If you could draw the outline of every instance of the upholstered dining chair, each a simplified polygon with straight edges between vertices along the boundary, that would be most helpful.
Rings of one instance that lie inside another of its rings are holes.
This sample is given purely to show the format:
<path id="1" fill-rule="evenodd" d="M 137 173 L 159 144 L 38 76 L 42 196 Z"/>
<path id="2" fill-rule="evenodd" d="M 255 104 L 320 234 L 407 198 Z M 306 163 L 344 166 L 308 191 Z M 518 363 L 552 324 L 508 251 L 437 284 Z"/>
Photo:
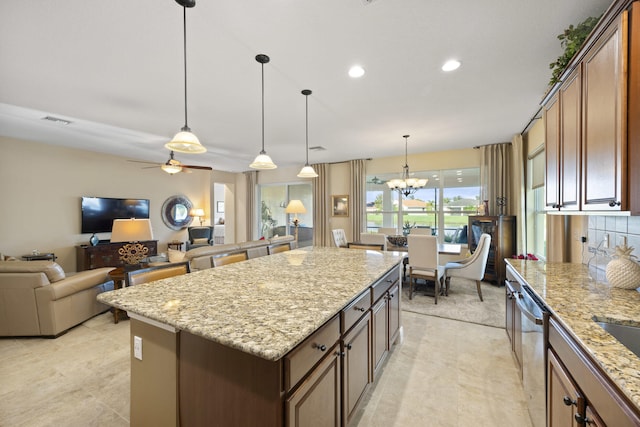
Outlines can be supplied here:
<path id="1" fill-rule="evenodd" d="M 170 277 L 186 274 L 190 272 L 190 265 L 188 261 L 183 262 L 163 264 L 126 272 L 126 285 L 131 286 L 146 283 Z"/>
<path id="2" fill-rule="evenodd" d="M 475 280 L 478 294 L 481 302 L 483 299 L 481 289 L 481 281 L 484 275 L 490 248 L 491 238 L 489 234 L 483 233 L 480 237 L 477 248 L 469 258 L 454 262 L 448 262 L 445 266 L 445 295 L 448 295 L 451 277 L 458 277 L 471 280 Z"/>
<path id="3" fill-rule="evenodd" d="M 417 228 L 413 228 L 411 229 L 410 234 L 417 235 L 426 235 L 431 236 L 432 234 L 432 229 L 429 227 L 421 227 Z"/>
<path id="4" fill-rule="evenodd" d="M 437 240 L 436 236 L 424 235 L 416 235 L 412 233 L 407 236 L 408 243 L 409 285 L 409 298 L 412 299 L 414 285 L 418 279 L 434 282 L 434 301 L 436 305 L 441 289 L 444 268 L 439 265 L 439 256 Z"/>
<path id="5" fill-rule="evenodd" d="M 219 267 L 225 265 L 243 261 L 246 261 L 248 258 L 246 250 L 245 251 L 237 252 L 220 254 L 212 256 L 212 267 Z"/>
<path id="6" fill-rule="evenodd" d="M 387 239 L 385 234 L 375 233 L 361 233 L 359 243 L 368 244 L 381 245 L 383 246 L 383 250 L 387 250 Z"/>
<path id="7" fill-rule="evenodd" d="M 344 230 L 345 229 L 333 229 L 332 232 L 333 237 L 334 241 L 336 247 L 347 247 L 347 241 L 346 234 Z"/>
<path id="8" fill-rule="evenodd" d="M 379 229 L 378 227 L 378 233 L 388 235 L 397 235 L 398 233 L 397 229 L 395 228 L 384 227 L 380 227 Z"/>
<path id="9" fill-rule="evenodd" d="M 280 244 L 268 245 L 267 250 L 269 255 L 287 251 L 291 250 L 291 247 L 289 243 L 283 243 L 285 244 Z"/>
<path id="10" fill-rule="evenodd" d="M 188 240 L 186 243 L 186 250 L 204 246 L 209 246 L 214 244 L 213 227 L 209 226 L 195 226 L 187 228 L 188 236 Z"/>

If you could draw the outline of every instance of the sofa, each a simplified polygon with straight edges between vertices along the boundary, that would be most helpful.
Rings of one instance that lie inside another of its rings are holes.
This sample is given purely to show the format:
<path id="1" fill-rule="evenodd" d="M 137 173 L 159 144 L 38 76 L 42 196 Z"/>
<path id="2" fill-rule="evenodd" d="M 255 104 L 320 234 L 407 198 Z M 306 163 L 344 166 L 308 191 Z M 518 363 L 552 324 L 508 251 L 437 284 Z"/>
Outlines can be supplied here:
<path id="1" fill-rule="evenodd" d="M 189 250 L 175 258 L 174 256 L 175 252 L 169 251 L 170 262 L 189 261 L 191 271 L 213 268 L 212 257 L 216 255 L 233 253 L 246 251 L 248 259 L 268 255 L 271 248 L 284 245 L 292 249 L 297 248 L 297 243 L 294 236 L 288 235 L 268 239 L 248 241 L 244 242 L 200 247 Z"/>
<path id="2" fill-rule="evenodd" d="M 43 336 L 54 337 L 98 314 L 107 311 L 110 307 L 97 301 L 96 296 L 102 292 L 113 290 L 115 284 L 107 275 L 114 267 L 108 267 L 67 274 L 63 270 L 57 263 L 50 261 L 0 261 L 0 336 Z"/>

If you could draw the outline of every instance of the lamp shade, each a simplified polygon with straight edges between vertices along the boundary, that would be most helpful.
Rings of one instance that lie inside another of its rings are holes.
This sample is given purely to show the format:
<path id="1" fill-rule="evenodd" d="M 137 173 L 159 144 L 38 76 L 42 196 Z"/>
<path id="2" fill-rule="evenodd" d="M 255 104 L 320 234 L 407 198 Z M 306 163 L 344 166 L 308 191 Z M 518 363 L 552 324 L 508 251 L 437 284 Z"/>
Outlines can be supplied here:
<path id="1" fill-rule="evenodd" d="M 301 178 L 313 178 L 318 177 L 318 175 L 313 168 L 309 165 L 305 165 L 298 174 L 297 176 Z"/>
<path id="2" fill-rule="evenodd" d="M 278 167 L 273 162 L 269 155 L 263 152 L 258 155 L 253 162 L 248 166 L 252 167 L 250 168 L 267 170 L 270 169 L 275 169 Z"/>
<path id="3" fill-rule="evenodd" d="M 169 164 L 165 164 L 161 165 L 161 169 L 166 172 L 170 174 L 173 174 L 178 173 L 182 171 L 182 167 L 179 165 L 168 163 Z"/>
<path id="4" fill-rule="evenodd" d="M 304 206 L 301 201 L 302 200 L 291 200 L 287 206 L 285 210 L 285 213 L 294 214 L 301 214 L 306 213 L 306 210 Z"/>
<path id="5" fill-rule="evenodd" d="M 200 142 L 196 135 L 191 132 L 189 128 L 185 127 L 176 134 L 171 141 L 165 144 L 166 148 L 176 152 L 195 154 L 205 153 L 207 150 Z"/>
<path id="6" fill-rule="evenodd" d="M 132 242 L 152 240 L 153 238 L 153 234 L 151 224 L 149 219 L 114 219 L 111 240 L 112 243 L 123 242 Z"/>
<path id="7" fill-rule="evenodd" d="M 205 214 L 203 209 L 201 208 L 195 208 L 190 211 L 190 216 L 195 217 L 203 217 Z"/>

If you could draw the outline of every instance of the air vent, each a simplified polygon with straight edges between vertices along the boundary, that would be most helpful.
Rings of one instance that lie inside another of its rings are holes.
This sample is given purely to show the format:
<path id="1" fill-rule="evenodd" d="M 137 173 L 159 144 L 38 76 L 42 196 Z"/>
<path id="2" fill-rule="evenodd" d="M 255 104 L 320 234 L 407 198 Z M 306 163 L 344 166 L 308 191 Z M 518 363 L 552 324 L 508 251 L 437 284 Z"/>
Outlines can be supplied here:
<path id="1" fill-rule="evenodd" d="M 63 119 L 52 116 L 46 116 L 41 119 L 46 120 L 53 122 L 65 125 L 68 125 L 72 123 L 73 122 Z"/>
<path id="2" fill-rule="evenodd" d="M 372 3 L 377 0 L 361 0 L 364 5 L 367 5 Z"/>
<path id="3" fill-rule="evenodd" d="M 309 147 L 309 150 L 312 151 L 324 151 L 327 149 L 321 146 L 312 146 L 314 147 Z"/>

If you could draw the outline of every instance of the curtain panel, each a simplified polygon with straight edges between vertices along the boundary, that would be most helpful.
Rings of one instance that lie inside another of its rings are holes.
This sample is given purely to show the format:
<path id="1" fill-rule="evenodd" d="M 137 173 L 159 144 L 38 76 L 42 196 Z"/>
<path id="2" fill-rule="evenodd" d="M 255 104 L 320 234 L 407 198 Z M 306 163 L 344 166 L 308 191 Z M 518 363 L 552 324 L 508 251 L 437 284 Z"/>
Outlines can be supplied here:
<path id="1" fill-rule="evenodd" d="M 255 232 L 256 223 L 254 215 L 256 211 L 255 203 L 256 199 L 256 186 L 258 178 L 258 171 L 246 171 L 244 174 L 246 178 L 246 190 L 246 232 L 247 240 L 253 240 L 256 236 Z"/>
<path id="2" fill-rule="evenodd" d="M 512 202 L 512 186 L 511 143 L 500 143 L 481 146 L 481 168 L 480 173 L 481 177 L 482 199 L 488 201 L 489 212 L 484 214 L 495 215 L 499 215 L 500 211 L 497 202 L 498 198 L 504 199 L 506 203 L 502 209 L 502 214 L 506 215 L 510 215 L 510 205 Z"/>
<path id="3" fill-rule="evenodd" d="M 366 183 L 365 160 L 361 159 L 349 161 L 350 169 L 350 207 L 352 214 L 350 218 L 350 224 L 353 235 L 351 241 L 359 241 L 361 232 L 365 230 L 364 223 L 365 219 L 366 191 Z"/>
<path id="4" fill-rule="evenodd" d="M 313 238 L 314 246 L 326 247 L 331 245 L 332 240 L 331 235 L 331 230 L 328 229 L 330 208 L 328 195 L 329 187 L 328 165 L 325 163 L 320 164 L 313 164 L 312 166 L 318 175 L 313 181 L 313 221 L 314 225 Z"/>
<path id="5" fill-rule="evenodd" d="M 521 134 L 515 134 L 512 139 L 511 148 L 512 146 L 512 157 L 511 155 L 512 165 L 513 181 L 511 198 L 511 211 L 516 217 L 516 246 L 517 254 L 521 254 L 526 253 L 527 244 L 526 239 L 526 173 L 526 157 L 524 147 L 523 139 Z"/>

